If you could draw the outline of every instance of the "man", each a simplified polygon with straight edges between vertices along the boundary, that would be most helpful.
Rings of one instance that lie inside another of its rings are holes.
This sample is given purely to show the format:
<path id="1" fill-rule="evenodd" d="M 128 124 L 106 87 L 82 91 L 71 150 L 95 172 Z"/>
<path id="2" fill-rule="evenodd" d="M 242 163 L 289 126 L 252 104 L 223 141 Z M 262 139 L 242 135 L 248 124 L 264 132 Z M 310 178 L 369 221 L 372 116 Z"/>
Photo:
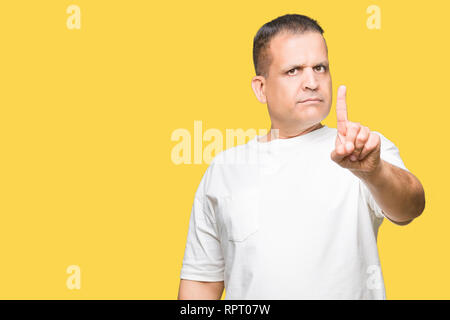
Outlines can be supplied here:
<path id="1" fill-rule="evenodd" d="M 192 209 L 178 295 L 178 299 L 220 299 L 225 287 L 226 299 L 386 299 L 384 284 L 377 248 L 377 231 L 384 217 L 399 225 L 408 224 L 423 212 L 425 205 L 424 191 L 420 182 L 404 165 L 396 146 L 381 134 L 347 119 L 346 86 L 339 87 L 337 95 L 337 130 L 320 124 L 329 114 L 332 101 L 332 86 L 327 49 L 322 29 L 316 21 L 301 15 L 285 15 L 265 24 L 255 36 L 253 50 L 256 75 L 252 80 L 252 87 L 259 101 L 267 104 L 271 122 L 270 134 L 252 139 L 246 144 L 230 148 L 216 156 L 206 171 L 197 190 Z M 257 161 L 230 161 L 230 159 L 248 159 L 256 154 Z"/>

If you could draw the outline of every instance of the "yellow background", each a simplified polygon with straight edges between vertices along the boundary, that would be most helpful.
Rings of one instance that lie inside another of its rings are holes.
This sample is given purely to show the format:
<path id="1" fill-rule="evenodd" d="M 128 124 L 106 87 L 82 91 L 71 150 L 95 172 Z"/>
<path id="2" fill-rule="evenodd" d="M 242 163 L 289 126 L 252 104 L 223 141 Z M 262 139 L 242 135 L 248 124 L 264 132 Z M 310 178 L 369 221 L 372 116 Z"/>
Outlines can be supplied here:
<path id="1" fill-rule="evenodd" d="M 249 84 L 253 75 L 252 44 L 254 35 L 263 24 L 286 13 L 308 14 L 322 25 L 328 45 L 334 98 L 338 84 L 348 85 L 348 120 L 359 122 L 384 135 L 396 144 L 407 168 L 421 180 L 426 194 L 426 209 L 421 217 L 403 228 L 384 220 L 378 238 L 380 257 L 388 299 L 448 299 L 450 284 L 448 273 L 450 269 L 448 224 L 450 220 L 447 190 L 448 173 L 448 78 L 449 74 L 448 19 L 450 8 L 448 1 L 363 1 L 170 1 L 8 1 L 0 2 L 1 49 L 0 54 L 0 253 L 0 299 L 176 299 L 193 195 L 208 164 L 176 165 L 171 161 L 171 150 L 178 143 L 170 140 L 173 130 L 184 127 L 193 134 L 194 119 L 203 121 L 203 131 L 216 127 L 224 133 L 226 128 L 270 128 L 267 106 L 258 102 Z M 374 3 L 381 8 L 381 30 L 368 30 L 366 8 Z M 72 3 L 81 8 L 81 30 L 68 30 L 66 9 Z M 66 286 L 68 265 L 78 265 L 81 269 L 81 290 L 69 290 Z M 333 100 L 332 112 L 323 123 L 331 127 L 337 127 Z"/>

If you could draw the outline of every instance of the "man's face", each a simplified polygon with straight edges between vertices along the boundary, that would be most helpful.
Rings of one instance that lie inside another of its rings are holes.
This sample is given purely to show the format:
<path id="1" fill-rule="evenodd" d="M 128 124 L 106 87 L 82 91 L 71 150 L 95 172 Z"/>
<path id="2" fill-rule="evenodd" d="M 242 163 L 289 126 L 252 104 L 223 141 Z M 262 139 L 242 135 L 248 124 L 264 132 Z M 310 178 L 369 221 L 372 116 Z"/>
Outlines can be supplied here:
<path id="1" fill-rule="evenodd" d="M 332 85 L 326 44 L 322 35 L 317 32 L 307 32 L 299 35 L 284 33 L 280 34 L 272 39 L 269 48 L 272 58 L 268 76 L 265 80 L 265 94 L 272 123 L 281 128 L 304 129 L 319 123 L 327 116 L 330 110 L 332 99 Z M 312 101 L 304 101 L 308 99 L 316 99 Z"/>

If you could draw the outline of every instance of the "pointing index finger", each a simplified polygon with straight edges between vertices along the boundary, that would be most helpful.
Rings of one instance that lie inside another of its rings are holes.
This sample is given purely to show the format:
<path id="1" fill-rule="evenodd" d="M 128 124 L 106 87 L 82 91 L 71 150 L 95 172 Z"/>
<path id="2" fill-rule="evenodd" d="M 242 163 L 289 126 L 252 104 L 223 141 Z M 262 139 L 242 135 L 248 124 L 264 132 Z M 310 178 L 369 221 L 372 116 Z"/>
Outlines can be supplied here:
<path id="1" fill-rule="evenodd" d="M 347 113 L 346 96 L 346 87 L 345 85 L 341 85 L 338 89 L 337 94 L 336 110 L 337 120 L 337 128 L 338 132 L 341 136 L 345 136 L 346 134 Z"/>

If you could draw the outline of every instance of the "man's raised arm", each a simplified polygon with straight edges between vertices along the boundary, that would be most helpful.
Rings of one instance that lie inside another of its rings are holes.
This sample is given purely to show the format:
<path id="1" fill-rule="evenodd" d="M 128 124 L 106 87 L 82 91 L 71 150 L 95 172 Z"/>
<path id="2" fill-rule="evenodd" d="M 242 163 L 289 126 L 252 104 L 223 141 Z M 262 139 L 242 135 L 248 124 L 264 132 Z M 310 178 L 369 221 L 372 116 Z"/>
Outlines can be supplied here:
<path id="1" fill-rule="evenodd" d="M 381 159 L 380 154 L 381 142 L 379 136 L 366 127 L 358 123 L 352 122 L 347 120 L 346 87 L 341 85 L 338 90 L 336 108 L 338 134 L 336 138 L 335 148 L 331 155 L 331 159 L 344 168 L 348 169 L 365 183 L 377 203 L 383 211 L 388 219 L 399 225 L 406 225 L 421 214 L 425 208 L 425 196 L 423 187 L 419 180 L 412 174 Z"/>

